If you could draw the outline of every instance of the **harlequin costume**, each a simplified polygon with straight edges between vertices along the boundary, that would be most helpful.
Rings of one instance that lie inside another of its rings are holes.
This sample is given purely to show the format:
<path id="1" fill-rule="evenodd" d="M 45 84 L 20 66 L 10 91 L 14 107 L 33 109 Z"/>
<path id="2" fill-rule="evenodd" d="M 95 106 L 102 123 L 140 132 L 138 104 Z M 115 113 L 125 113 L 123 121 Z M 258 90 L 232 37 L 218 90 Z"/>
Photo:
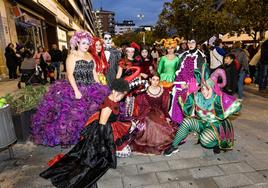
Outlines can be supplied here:
<path id="1" fill-rule="evenodd" d="M 212 87 L 213 91 L 212 95 L 209 99 L 205 99 L 201 92 L 197 92 L 198 88 L 195 78 L 193 82 L 189 83 L 189 87 L 183 94 L 179 96 L 179 102 L 186 117 L 181 124 L 177 132 L 174 140 L 171 147 L 165 151 L 165 155 L 169 156 L 175 151 L 179 143 L 187 137 L 189 133 L 193 131 L 198 134 L 201 145 L 207 148 L 213 148 L 218 147 L 221 149 L 232 149 L 234 142 L 234 133 L 232 124 L 228 118 L 231 115 L 237 112 L 241 109 L 241 103 L 234 97 L 226 94 L 222 92 L 217 84 L 217 76 L 212 75 L 211 79 L 209 79 L 205 82 L 201 83 L 207 87 Z"/>
<path id="2" fill-rule="evenodd" d="M 196 47 L 195 49 L 186 51 L 187 52 L 183 53 L 180 59 L 180 63 L 176 72 L 176 77 L 174 81 L 174 86 L 172 90 L 172 95 L 173 97 L 170 112 L 169 112 L 172 119 L 174 121 L 178 123 L 182 122 L 183 118 L 182 110 L 177 102 L 178 97 L 183 94 L 186 90 L 182 90 L 181 85 L 182 83 L 187 84 L 191 79 L 195 78 L 200 85 L 201 81 L 201 76 L 203 69 L 205 72 L 204 79 L 208 79 L 209 75 L 209 70 L 206 63 L 206 58 L 204 54 L 199 50 Z"/>

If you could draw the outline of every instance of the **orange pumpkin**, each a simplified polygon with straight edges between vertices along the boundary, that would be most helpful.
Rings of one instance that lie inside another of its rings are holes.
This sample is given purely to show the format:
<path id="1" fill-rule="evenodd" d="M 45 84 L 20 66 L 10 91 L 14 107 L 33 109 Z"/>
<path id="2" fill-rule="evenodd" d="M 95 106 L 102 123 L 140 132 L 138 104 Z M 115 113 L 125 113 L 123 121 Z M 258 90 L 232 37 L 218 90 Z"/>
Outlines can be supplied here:
<path id="1" fill-rule="evenodd" d="M 252 83 L 252 79 L 250 77 L 246 77 L 244 80 L 244 82 L 247 86 L 248 85 Z"/>
<path id="2" fill-rule="evenodd" d="M 173 84 L 172 82 L 168 82 L 164 80 L 165 81 L 161 81 L 160 84 L 162 87 L 168 89 L 166 88 L 170 88 L 174 85 Z"/>
<path id="3" fill-rule="evenodd" d="M 50 77 L 54 77 L 55 75 L 52 71 L 49 75 Z"/>

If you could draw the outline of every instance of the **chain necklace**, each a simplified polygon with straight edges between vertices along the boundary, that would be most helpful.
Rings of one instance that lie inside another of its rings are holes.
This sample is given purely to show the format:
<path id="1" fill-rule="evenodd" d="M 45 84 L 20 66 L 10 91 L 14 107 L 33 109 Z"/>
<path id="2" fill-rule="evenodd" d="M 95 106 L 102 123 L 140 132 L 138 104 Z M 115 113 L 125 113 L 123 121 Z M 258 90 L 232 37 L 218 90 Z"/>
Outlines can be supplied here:
<path id="1" fill-rule="evenodd" d="M 156 94 L 152 94 L 154 93 L 150 92 L 150 87 L 148 88 L 147 93 L 150 97 L 157 98 L 162 95 L 163 91 L 163 88 L 161 86 L 157 86 L 159 87 L 159 92 Z"/>

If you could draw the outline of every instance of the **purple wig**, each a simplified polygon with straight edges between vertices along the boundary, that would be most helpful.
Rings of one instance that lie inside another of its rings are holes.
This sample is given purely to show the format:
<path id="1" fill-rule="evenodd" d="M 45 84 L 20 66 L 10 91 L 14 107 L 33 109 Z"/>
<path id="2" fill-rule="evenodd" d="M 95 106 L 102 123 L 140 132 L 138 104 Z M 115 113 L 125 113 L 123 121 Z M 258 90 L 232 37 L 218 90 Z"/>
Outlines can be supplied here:
<path id="1" fill-rule="evenodd" d="M 90 44 L 91 45 L 92 45 L 93 39 L 93 37 L 89 32 L 85 31 L 76 31 L 74 35 L 71 37 L 70 42 L 71 49 L 75 49 L 76 46 L 77 48 L 78 43 L 83 39 L 88 39 L 88 40 Z"/>

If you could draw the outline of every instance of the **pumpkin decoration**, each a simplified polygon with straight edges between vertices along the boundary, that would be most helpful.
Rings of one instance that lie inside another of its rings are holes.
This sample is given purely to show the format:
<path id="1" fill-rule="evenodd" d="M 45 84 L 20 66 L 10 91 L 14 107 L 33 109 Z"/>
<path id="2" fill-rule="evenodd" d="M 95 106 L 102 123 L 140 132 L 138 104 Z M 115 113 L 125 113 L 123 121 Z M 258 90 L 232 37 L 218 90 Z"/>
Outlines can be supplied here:
<path id="1" fill-rule="evenodd" d="M 49 77 L 54 77 L 55 75 L 52 71 L 50 74 L 49 72 Z"/>
<path id="2" fill-rule="evenodd" d="M 173 83 L 172 82 L 168 82 L 164 80 L 165 81 L 161 81 L 160 84 L 163 88 L 167 89 L 173 87 Z"/>
<path id="3" fill-rule="evenodd" d="M 248 76 L 246 76 L 245 80 L 244 78 L 244 82 L 247 86 L 248 85 L 252 83 L 252 79 Z"/>

